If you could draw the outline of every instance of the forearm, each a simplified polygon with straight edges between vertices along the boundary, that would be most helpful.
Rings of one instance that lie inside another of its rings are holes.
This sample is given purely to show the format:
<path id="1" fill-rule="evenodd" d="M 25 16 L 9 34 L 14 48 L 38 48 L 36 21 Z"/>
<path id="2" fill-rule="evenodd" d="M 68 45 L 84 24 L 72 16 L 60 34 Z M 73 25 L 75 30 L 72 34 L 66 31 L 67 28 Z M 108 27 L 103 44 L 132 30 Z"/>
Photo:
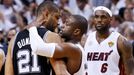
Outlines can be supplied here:
<path id="1" fill-rule="evenodd" d="M 10 75 L 8 74 L 13 75 L 14 75 L 13 69 L 13 65 L 11 56 L 9 55 L 8 54 L 6 59 L 5 66 L 5 75 Z"/>
<path id="2" fill-rule="evenodd" d="M 33 27 L 29 29 L 30 41 L 31 47 L 33 52 L 37 54 L 42 56 L 53 57 L 53 56 L 55 49 L 55 43 L 45 43 L 42 38 L 38 35 L 37 28 L 35 27 Z"/>
<path id="3" fill-rule="evenodd" d="M 5 75 L 10 75 L 8 74 L 13 75 L 14 75 L 14 71 L 12 57 L 12 46 L 14 41 L 14 37 L 13 37 L 8 46 L 8 52 L 6 57 L 5 68 Z"/>
<path id="4" fill-rule="evenodd" d="M 59 58 L 67 57 L 69 51 L 70 52 L 72 50 L 69 44 L 69 47 L 66 47 L 67 44 L 63 44 L 62 42 L 62 44 L 50 43 L 45 43 L 42 38 L 38 35 L 37 28 L 35 27 L 33 27 L 29 29 L 30 41 L 31 47 L 33 52 L 37 54 L 38 55 L 44 56 L 48 57 Z"/>
<path id="5" fill-rule="evenodd" d="M 5 61 L 5 55 L 3 50 L 1 48 L 0 50 L 0 72 L 1 70 L 1 69 Z"/>
<path id="6" fill-rule="evenodd" d="M 3 60 L 2 62 L 3 58 L 3 57 L 0 56 L 0 72 L 3 64 Z"/>
<path id="7" fill-rule="evenodd" d="M 56 75 L 70 75 L 69 72 L 68 72 L 65 64 L 64 61 L 60 60 L 50 59 L 51 64 L 54 70 Z"/>

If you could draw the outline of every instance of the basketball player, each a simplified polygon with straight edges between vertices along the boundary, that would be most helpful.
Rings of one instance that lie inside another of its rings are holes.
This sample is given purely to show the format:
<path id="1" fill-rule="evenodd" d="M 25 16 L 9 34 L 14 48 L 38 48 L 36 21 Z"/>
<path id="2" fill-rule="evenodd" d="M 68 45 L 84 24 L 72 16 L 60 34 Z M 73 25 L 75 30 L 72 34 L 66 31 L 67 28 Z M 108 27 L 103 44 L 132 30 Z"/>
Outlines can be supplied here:
<path id="1" fill-rule="evenodd" d="M 73 15 L 69 17 L 68 17 L 65 22 L 65 26 L 64 24 L 62 31 L 61 32 L 61 37 L 65 39 L 65 42 L 56 44 L 57 43 L 44 43 L 41 37 L 38 35 L 36 27 L 32 27 L 29 29 L 30 35 L 30 37 L 31 47 L 34 53 L 39 54 L 37 55 L 45 56 L 59 60 L 64 60 L 65 63 L 67 67 L 68 72 L 72 75 L 84 75 L 84 67 L 85 59 L 86 61 L 84 54 L 85 56 L 84 51 L 81 45 L 80 46 L 80 41 L 82 37 L 82 35 L 86 33 L 87 32 L 87 28 L 88 24 L 87 20 L 83 17 L 79 15 Z M 36 39 L 37 40 L 32 40 L 32 39 Z M 37 44 L 35 43 L 38 42 Z"/>
<path id="2" fill-rule="evenodd" d="M 17 34 L 11 41 L 9 45 L 8 50 L 7 59 L 5 67 L 5 75 L 37 75 L 50 75 L 50 66 L 48 64 L 48 59 L 45 57 L 39 56 L 33 53 L 32 54 L 30 43 L 29 33 L 27 29 L 25 29 Z M 43 25 L 46 27 L 44 28 L 38 28 L 38 32 L 40 36 L 45 40 L 43 41 L 50 42 L 56 42 L 60 43 L 61 41 L 61 39 L 57 34 L 50 31 L 47 29 L 53 29 L 58 26 L 57 25 L 59 16 L 59 10 L 58 6 L 50 1 L 46 1 L 42 3 L 41 3 L 38 8 L 37 11 L 37 16 L 36 20 L 31 23 L 30 25 Z M 62 68 L 63 70 L 65 69 L 63 68 Z M 34 40 L 36 40 L 35 38 Z M 37 41 L 36 43 L 38 43 Z"/>
<path id="3" fill-rule="evenodd" d="M 94 18 L 96 31 L 91 33 L 88 37 L 86 41 L 84 49 L 85 49 L 87 56 L 87 64 L 88 66 L 87 75 L 117 75 L 121 74 L 121 71 L 119 67 L 120 63 L 123 62 L 126 71 L 125 71 L 127 75 L 134 75 L 134 59 L 132 53 L 132 46 L 128 40 L 120 34 L 117 32 L 111 32 L 109 31 L 111 18 L 112 18 L 112 12 L 107 8 L 103 6 L 99 6 L 94 9 Z"/>

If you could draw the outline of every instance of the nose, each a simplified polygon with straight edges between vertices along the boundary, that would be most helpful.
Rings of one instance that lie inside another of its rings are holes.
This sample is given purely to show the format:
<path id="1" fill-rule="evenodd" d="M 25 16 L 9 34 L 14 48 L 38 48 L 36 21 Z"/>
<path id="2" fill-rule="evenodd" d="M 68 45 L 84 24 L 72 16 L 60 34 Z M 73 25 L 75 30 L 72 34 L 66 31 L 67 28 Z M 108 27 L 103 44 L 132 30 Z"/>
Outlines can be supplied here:
<path id="1" fill-rule="evenodd" d="M 60 32 L 63 30 L 64 26 L 63 24 L 59 26 Z"/>
<path id="2" fill-rule="evenodd" d="M 101 20 L 101 17 L 98 17 L 97 20 L 99 22 L 101 22 L 102 18 Z"/>

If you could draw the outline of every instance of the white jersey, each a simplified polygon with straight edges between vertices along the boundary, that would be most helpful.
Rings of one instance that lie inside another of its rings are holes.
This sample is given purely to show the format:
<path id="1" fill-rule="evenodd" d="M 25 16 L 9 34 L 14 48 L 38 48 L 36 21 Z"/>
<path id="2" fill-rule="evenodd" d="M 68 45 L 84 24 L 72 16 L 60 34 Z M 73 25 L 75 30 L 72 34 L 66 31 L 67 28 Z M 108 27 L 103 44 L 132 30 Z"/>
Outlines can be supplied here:
<path id="1" fill-rule="evenodd" d="M 84 75 L 85 73 L 85 66 L 86 56 L 84 50 L 84 49 L 80 44 L 76 44 L 82 51 L 82 58 L 81 65 L 79 69 L 74 75 Z"/>
<path id="2" fill-rule="evenodd" d="M 90 34 L 89 35 L 85 44 L 85 47 L 84 47 L 86 54 L 87 60 L 86 58 L 88 67 L 87 74 L 85 75 L 119 75 L 120 73 L 119 65 L 119 61 L 120 57 L 117 49 L 117 41 L 120 34 L 117 32 L 112 32 L 109 36 L 109 37 L 104 40 L 100 43 L 98 43 L 98 41 L 96 39 L 96 31 Z"/>

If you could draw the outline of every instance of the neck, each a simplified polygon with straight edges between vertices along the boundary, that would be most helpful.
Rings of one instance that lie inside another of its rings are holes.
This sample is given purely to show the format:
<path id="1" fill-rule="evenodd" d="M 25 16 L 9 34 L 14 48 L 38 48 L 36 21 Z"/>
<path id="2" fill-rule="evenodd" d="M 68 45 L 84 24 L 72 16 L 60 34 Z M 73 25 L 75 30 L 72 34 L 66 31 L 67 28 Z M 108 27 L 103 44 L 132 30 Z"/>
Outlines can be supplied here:
<path id="1" fill-rule="evenodd" d="M 71 39 L 66 42 L 70 42 L 75 44 L 79 42 L 80 42 L 81 38 L 79 37 L 75 37 Z"/>
<path id="2" fill-rule="evenodd" d="M 96 34 L 98 38 L 106 38 L 110 35 L 110 31 L 108 30 L 102 32 L 101 31 L 97 31 L 97 32 Z"/>
<path id="3" fill-rule="evenodd" d="M 71 40 L 67 42 L 69 42 L 75 44 L 76 44 L 80 41 L 75 40 Z"/>
<path id="4" fill-rule="evenodd" d="M 100 43 L 106 39 L 110 34 L 110 32 L 108 31 L 102 32 L 104 33 L 97 31 L 96 34 L 96 39 L 98 42 L 99 43 Z"/>

